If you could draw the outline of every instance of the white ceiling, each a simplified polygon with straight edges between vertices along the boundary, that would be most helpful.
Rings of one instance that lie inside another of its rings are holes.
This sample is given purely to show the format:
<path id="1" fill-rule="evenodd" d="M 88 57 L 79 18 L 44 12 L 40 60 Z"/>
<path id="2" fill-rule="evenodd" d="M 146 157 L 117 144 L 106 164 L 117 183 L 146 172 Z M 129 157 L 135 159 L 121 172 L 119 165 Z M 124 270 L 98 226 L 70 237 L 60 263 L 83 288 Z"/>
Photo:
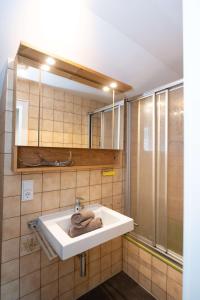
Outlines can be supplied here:
<path id="1" fill-rule="evenodd" d="M 134 90 L 128 95 L 134 95 L 178 79 L 183 76 L 182 65 L 182 0 L 75 0 L 28 0 L 0 0 L 0 70 L 2 69 L 8 56 L 14 57 L 21 39 L 33 46 L 71 60 L 96 70 L 133 86 Z"/>

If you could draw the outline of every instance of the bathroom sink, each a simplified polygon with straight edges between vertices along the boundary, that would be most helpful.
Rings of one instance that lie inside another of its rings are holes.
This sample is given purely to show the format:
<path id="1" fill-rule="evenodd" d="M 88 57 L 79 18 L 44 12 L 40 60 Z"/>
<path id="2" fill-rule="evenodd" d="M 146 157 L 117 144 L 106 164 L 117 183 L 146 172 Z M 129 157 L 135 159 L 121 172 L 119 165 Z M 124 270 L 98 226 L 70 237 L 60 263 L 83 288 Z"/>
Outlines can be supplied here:
<path id="1" fill-rule="evenodd" d="M 93 211 L 96 217 L 100 217 L 103 223 L 103 227 L 87 233 L 81 235 L 77 237 L 71 238 L 68 234 L 68 230 L 71 223 L 71 216 L 74 212 L 74 209 L 67 210 L 60 212 L 39 217 L 38 222 L 39 227 L 42 231 L 49 243 L 60 258 L 62 260 L 64 260 L 81 253 L 100 244 L 133 230 L 133 219 L 130 218 L 113 210 L 103 206 L 99 205 L 92 205 L 84 207 Z"/>

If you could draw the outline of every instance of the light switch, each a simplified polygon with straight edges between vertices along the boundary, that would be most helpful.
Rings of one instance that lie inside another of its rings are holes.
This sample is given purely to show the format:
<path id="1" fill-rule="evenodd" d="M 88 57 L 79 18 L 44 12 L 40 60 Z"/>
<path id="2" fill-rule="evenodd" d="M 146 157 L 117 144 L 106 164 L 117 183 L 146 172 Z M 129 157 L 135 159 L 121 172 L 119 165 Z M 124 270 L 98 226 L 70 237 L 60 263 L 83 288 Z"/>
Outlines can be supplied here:
<path id="1" fill-rule="evenodd" d="M 22 183 L 22 201 L 26 201 L 33 200 L 33 180 L 23 180 Z"/>

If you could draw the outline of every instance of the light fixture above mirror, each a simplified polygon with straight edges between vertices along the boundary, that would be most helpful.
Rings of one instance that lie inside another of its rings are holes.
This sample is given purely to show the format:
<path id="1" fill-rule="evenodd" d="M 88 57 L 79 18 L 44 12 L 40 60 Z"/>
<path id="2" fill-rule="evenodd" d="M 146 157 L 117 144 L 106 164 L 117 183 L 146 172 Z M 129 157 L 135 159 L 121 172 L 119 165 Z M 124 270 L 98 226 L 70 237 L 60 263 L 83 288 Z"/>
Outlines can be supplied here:
<path id="1" fill-rule="evenodd" d="M 42 65 L 49 66 L 49 67 L 53 73 L 81 83 L 85 84 L 94 88 L 101 89 L 102 91 L 102 87 L 111 85 L 110 87 L 116 89 L 116 93 L 120 93 L 124 94 L 125 92 L 130 91 L 133 87 L 123 82 L 114 79 L 108 76 L 96 71 L 86 67 L 65 59 L 58 57 L 54 55 L 50 55 L 30 46 L 23 42 L 19 46 L 18 52 L 18 56 L 23 58 L 23 61 L 30 64 L 31 63 L 33 67 L 39 67 Z"/>

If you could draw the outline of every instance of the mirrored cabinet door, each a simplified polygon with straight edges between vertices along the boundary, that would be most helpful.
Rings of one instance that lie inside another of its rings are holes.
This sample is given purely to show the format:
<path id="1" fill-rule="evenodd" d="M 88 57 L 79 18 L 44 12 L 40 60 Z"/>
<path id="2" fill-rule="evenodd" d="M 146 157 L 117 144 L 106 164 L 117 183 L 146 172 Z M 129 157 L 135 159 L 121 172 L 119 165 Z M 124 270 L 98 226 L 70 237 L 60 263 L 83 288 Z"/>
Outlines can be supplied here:
<path id="1" fill-rule="evenodd" d="M 39 128 L 40 124 L 39 123 L 40 95 L 40 91 L 39 76 L 40 78 L 39 70 L 31 67 L 25 64 L 20 64 L 20 62 L 17 66 L 16 75 L 16 96 L 15 119 L 15 145 L 32 146 L 39 146 Z M 35 80 L 30 80 L 28 74 L 32 74 L 32 78 Z"/>
<path id="2" fill-rule="evenodd" d="M 19 58 L 17 66 L 16 87 L 16 126 L 15 135 L 16 145 L 48 147 L 79 148 L 112 149 L 123 149 L 123 128 L 124 116 L 123 101 L 117 102 L 113 109 L 112 100 L 112 93 L 106 93 L 101 90 L 91 87 L 54 73 L 43 65 L 39 67 L 24 59 Z"/>

